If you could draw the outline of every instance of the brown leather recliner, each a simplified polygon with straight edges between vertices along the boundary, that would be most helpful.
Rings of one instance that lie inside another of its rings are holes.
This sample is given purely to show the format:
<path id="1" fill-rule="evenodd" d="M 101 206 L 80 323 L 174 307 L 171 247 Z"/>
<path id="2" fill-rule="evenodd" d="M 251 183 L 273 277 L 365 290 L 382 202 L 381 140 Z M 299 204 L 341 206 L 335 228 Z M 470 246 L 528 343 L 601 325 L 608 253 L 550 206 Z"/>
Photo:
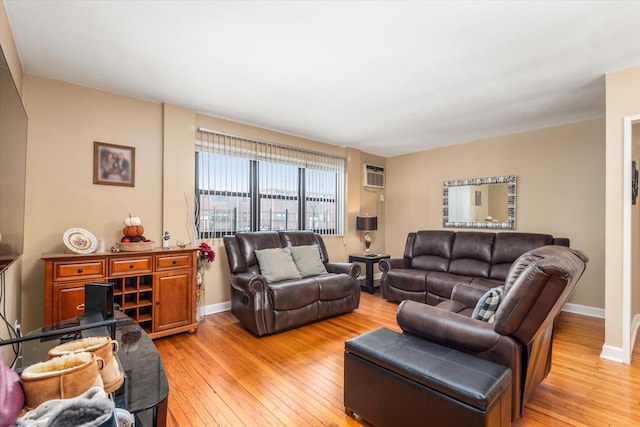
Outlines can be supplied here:
<path id="1" fill-rule="evenodd" d="M 551 245 L 541 247 L 525 253 L 514 262 L 506 278 L 503 297 L 492 322 L 474 319 L 470 317 L 475 306 L 466 301 L 462 303 L 454 298 L 434 306 L 408 300 L 401 303 L 397 313 L 398 324 L 405 333 L 421 336 L 431 341 L 463 351 L 510 368 L 513 374 L 512 419 L 522 415 L 522 408 L 539 384 L 550 372 L 554 321 L 586 268 L 588 258 L 580 251 L 561 246 Z"/>
<path id="2" fill-rule="evenodd" d="M 279 332 L 326 318 L 355 310 L 359 306 L 360 296 L 360 288 L 357 279 L 361 269 L 357 264 L 329 262 L 327 251 L 321 235 L 308 231 L 290 231 L 268 232 L 243 232 L 223 238 L 231 273 L 231 310 L 241 324 L 258 336 Z M 297 278 L 269 282 L 261 273 L 255 250 L 317 245 L 320 253 L 320 258 L 328 273 Z"/>

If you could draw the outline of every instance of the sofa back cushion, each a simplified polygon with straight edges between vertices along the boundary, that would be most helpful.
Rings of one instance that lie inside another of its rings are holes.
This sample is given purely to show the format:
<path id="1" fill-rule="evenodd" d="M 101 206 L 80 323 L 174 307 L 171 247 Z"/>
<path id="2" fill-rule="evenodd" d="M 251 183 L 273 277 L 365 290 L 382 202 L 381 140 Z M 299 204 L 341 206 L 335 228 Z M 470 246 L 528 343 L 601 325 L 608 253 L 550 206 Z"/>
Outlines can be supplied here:
<path id="1" fill-rule="evenodd" d="M 280 231 L 279 234 L 282 247 L 293 246 L 306 246 L 317 245 L 322 263 L 327 263 L 329 259 L 327 250 L 321 235 L 318 234 L 311 231 Z"/>
<path id="2" fill-rule="evenodd" d="M 491 262 L 492 249 L 495 236 L 495 233 L 481 232 L 457 232 L 454 241 L 448 272 L 454 274 L 476 277 L 489 277 Z"/>
<path id="3" fill-rule="evenodd" d="M 527 251 L 543 246 L 554 244 L 553 236 L 546 234 L 500 232 L 495 235 L 491 260 L 490 278 L 504 281 L 511 266 L 516 259 Z"/>
<path id="4" fill-rule="evenodd" d="M 434 230 L 435 231 L 420 231 L 410 234 L 407 247 L 405 249 L 405 258 L 411 258 L 411 268 L 422 269 L 432 271 L 446 272 L 447 271 L 452 253 L 453 244 L 455 236 L 455 232 Z"/>
<path id="5" fill-rule="evenodd" d="M 238 244 L 239 255 L 244 264 L 244 270 L 232 270 L 232 273 L 245 272 L 256 274 L 260 274 L 260 269 L 257 258 L 255 254 L 255 250 L 278 248 L 282 247 L 278 232 L 268 232 L 243 232 L 237 233 L 235 237 Z"/>

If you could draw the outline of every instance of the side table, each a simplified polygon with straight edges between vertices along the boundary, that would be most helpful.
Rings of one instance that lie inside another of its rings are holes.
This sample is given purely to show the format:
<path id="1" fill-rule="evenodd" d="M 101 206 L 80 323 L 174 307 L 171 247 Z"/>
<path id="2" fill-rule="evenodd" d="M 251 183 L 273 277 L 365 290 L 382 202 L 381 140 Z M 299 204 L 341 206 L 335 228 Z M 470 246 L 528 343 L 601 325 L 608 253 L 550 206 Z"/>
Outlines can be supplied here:
<path id="1" fill-rule="evenodd" d="M 363 288 L 371 293 L 374 293 L 376 288 L 379 288 L 379 286 L 374 286 L 374 277 L 373 268 L 374 264 L 378 264 L 380 260 L 390 258 L 390 255 L 386 254 L 376 254 L 369 256 L 362 253 L 358 254 L 353 254 L 349 255 L 349 262 L 359 262 L 365 264 L 365 270 L 366 286 Z"/>

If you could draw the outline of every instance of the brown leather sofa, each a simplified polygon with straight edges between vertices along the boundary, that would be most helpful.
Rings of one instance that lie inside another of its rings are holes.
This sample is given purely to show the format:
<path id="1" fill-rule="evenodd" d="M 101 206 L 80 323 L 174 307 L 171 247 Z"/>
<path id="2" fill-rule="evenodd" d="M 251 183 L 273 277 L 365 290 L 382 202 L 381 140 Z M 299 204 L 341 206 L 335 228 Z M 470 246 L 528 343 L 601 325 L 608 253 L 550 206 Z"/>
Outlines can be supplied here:
<path id="1" fill-rule="evenodd" d="M 231 311 L 238 319 L 242 325 L 258 336 L 276 333 L 333 316 L 349 312 L 359 307 L 360 295 L 360 288 L 356 280 L 361 270 L 357 264 L 329 262 L 327 251 L 321 235 L 308 231 L 270 232 L 243 232 L 223 238 L 231 273 Z M 255 250 L 318 245 L 321 261 L 327 273 L 285 280 L 269 281 L 262 275 Z"/>
<path id="2" fill-rule="evenodd" d="M 486 232 L 435 230 L 408 233 L 403 259 L 384 259 L 379 262 L 379 267 L 383 274 L 381 280 L 382 297 L 391 301 L 399 302 L 407 299 L 434 305 L 454 297 L 470 303 L 478 300 L 488 289 L 502 285 L 513 262 L 522 254 L 532 249 L 547 245 L 556 245 L 569 246 L 569 238 L 555 238 L 549 234 L 503 232 Z"/>
<path id="3" fill-rule="evenodd" d="M 405 333 L 424 338 L 434 343 L 471 354 L 475 356 L 510 368 L 512 373 L 512 420 L 521 415 L 522 408 L 539 384 L 550 372 L 554 321 L 585 270 L 588 259 L 582 252 L 561 246 L 544 246 L 525 253 L 513 264 L 504 283 L 504 293 L 492 323 L 468 317 L 476 304 L 465 297 L 458 299 L 455 292 L 451 299 L 434 306 L 407 300 L 400 304 L 397 313 L 397 322 Z M 369 382 L 369 377 L 361 380 Z"/>

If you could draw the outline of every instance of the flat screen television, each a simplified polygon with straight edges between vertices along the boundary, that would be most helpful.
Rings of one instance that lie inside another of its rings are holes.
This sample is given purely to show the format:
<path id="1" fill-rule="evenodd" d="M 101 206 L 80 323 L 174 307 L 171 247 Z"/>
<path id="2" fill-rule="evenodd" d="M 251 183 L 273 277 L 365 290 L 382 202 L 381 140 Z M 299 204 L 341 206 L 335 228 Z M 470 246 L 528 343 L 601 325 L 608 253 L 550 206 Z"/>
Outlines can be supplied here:
<path id="1" fill-rule="evenodd" d="M 27 115 L 20 96 L 16 87 L 3 52 L 0 48 L 0 272 L 6 268 L 23 253 L 25 200 L 27 133 Z"/>

